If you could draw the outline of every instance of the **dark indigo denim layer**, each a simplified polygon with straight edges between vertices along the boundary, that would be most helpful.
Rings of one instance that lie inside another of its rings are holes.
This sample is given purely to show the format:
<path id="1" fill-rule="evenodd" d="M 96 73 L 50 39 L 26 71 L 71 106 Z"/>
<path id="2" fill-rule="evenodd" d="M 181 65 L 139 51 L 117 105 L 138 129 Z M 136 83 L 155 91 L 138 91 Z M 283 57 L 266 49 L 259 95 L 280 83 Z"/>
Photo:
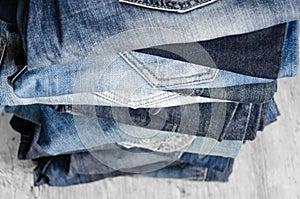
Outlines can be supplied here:
<path id="1" fill-rule="evenodd" d="M 34 183 L 36 187 L 43 184 L 47 184 L 51 186 L 65 186 L 90 182 L 107 178 L 128 175 L 138 175 L 136 174 L 119 171 L 114 171 L 91 158 L 89 163 L 85 170 L 84 174 L 80 173 L 76 168 L 71 166 L 73 164 L 80 164 L 81 160 L 72 158 L 73 155 L 67 155 L 63 156 L 58 156 L 38 159 L 38 165 L 34 172 Z M 228 181 L 229 176 L 232 172 L 233 160 L 232 158 L 226 158 L 214 156 L 198 157 L 197 155 L 188 153 L 183 155 L 181 159 L 169 166 L 155 171 L 138 174 L 139 175 L 158 178 L 176 178 L 201 181 L 221 181 L 223 182 Z M 96 174 L 88 174 L 90 167 L 91 170 L 98 169 L 100 173 Z M 88 156 L 89 154 L 84 153 L 80 156 L 86 159 L 83 160 L 87 161 L 86 155 Z M 75 157 L 78 154 L 74 154 Z"/>
<path id="2" fill-rule="evenodd" d="M 189 62 L 200 65 L 215 67 L 222 70 L 226 70 L 246 75 L 264 78 L 277 79 L 281 64 L 281 57 L 285 36 L 286 28 L 286 24 L 279 25 L 254 32 L 240 35 L 229 36 L 207 41 L 198 42 L 199 46 L 205 49 L 216 65 L 211 65 L 211 62 L 204 58 L 203 55 L 198 55 L 199 51 L 192 49 L 198 46 L 192 43 L 188 44 L 176 44 L 154 47 L 146 49 L 141 49 L 136 51 L 168 58 Z M 189 60 L 184 59 L 184 57 L 189 57 Z"/>

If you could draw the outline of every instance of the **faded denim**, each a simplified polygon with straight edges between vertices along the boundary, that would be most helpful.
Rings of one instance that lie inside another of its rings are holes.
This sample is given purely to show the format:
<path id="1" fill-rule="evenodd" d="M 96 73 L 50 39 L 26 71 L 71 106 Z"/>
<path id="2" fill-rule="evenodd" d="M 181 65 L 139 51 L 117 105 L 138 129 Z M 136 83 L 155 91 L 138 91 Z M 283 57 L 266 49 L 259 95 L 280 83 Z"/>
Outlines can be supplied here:
<path id="1" fill-rule="evenodd" d="M 186 152 L 197 153 L 205 155 L 220 155 L 226 157 L 235 157 L 237 154 L 242 144 L 242 141 L 229 141 L 225 140 L 221 142 L 207 137 L 198 137 L 175 133 L 167 133 L 163 131 L 151 130 L 143 128 L 126 125 L 102 119 L 96 119 L 92 117 L 83 117 L 60 113 L 55 111 L 50 106 L 40 106 L 43 108 L 42 115 L 42 128 L 39 130 L 40 134 L 37 143 L 48 154 L 55 155 L 65 153 L 74 152 L 100 146 L 106 144 L 118 142 L 123 146 L 128 148 L 139 147 L 149 148 L 154 151 L 168 152 L 177 151 L 177 150 Z M 248 120 L 245 120 L 245 129 L 247 129 L 248 124 Z M 244 134 L 246 133 L 244 129 Z"/>
<path id="2" fill-rule="evenodd" d="M 216 67 L 221 71 L 224 70 L 251 76 L 260 77 L 267 77 L 273 79 L 295 76 L 298 72 L 299 60 L 299 21 L 291 21 L 286 25 L 281 25 L 242 35 L 224 37 L 209 41 L 198 42 L 198 46 L 194 43 L 176 44 L 153 47 L 152 48 L 136 50 L 136 51 L 149 54 L 177 60 L 184 61 L 200 65 Z M 206 60 L 200 52 L 205 51 L 207 51 L 214 62 L 213 64 Z M 281 30 L 285 28 L 285 35 Z M 235 63 L 243 63 L 243 65 L 238 65 Z M 194 49 L 191 53 L 190 49 Z M 261 56 L 254 56 L 258 54 Z M 282 38 L 284 35 L 284 41 Z"/>
<path id="3" fill-rule="evenodd" d="M 298 72 L 299 62 L 299 21 L 294 21 L 287 24 L 285 38 L 283 49 L 282 59 L 281 66 L 278 76 L 278 78 L 291 77 L 296 76 Z"/>
<path id="4" fill-rule="evenodd" d="M 130 5 L 126 3 L 113 0 L 104 1 L 92 0 L 84 2 L 76 0 L 49 0 L 45 1 L 35 0 L 30 0 L 28 7 L 23 10 L 28 10 L 28 16 L 25 24 L 19 23 L 19 28 L 21 32 L 27 54 L 28 65 L 30 69 L 45 66 L 70 62 L 78 59 L 101 55 L 105 53 L 110 54 L 161 45 L 175 43 L 183 43 L 207 40 L 213 39 L 230 35 L 236 35 L 251 32 L 287 22 L 299 19 L 300 15 L 300 9 L 298 5 L 298 0 L 275 1 L 271 0 L 256 1 L 254 0 L 227 0 L 226 2 L 218 0 L 208 5 L 201 7 L 194 5 L 190 6 L 195 9 L 190 12 L 180 14 L 159 9 L 155 6 L 155 2 L 164 4 L 160 1 L 150 1 L 150 6 L 155 9 L 148 9 L 144 7 L 143 1 L 140 1 L 134 5 Z M 24 18 L 18 18 L 21 22 Z M 20 8 L 19 12 L 23 12 Z"/>
<path id="5" fill-rule="evenodd" d="M 128 175 L 133 175 L 133 173 L 118 171 L 114 170 L 110 171 L 111 169 L 106 167 L 97 161 L 93 161 L 87 166 L 90 167 L 94 166 L 98 169 L 102 170 L 102 172 L 95 174 L 89 174 L 88 172 L 80 173 L 77 168 L 72 166 L 77 160 L 73 158 L 78 154 L 74 154 L 70 155 L 60 156 L 40 159 L 38 161 L 38 165 L 34 172 L 35 187 L 43 184 L 47 184 L 51 186 L 65 186 L 90 182 L 107 178 Z M 155 171 L 138 174 L 144 176 L 160 178 L 177 178 L 189 180 L 206 181 L 228 181 L 229 176 L 232 171 L 233 159 L 220 157 L 208 156 L 204 157 L 204 159 L 194 154 L 184 154 L 181 160 L 175 162 L 171 165 Z M 82 154 L 83 158 L 86 155 Z M 205 167 L 201 165 L 207 165 Z M 220 171 L 220 167 L 223 167 Z M 85 169 L 87 172 L 89 169 Z"/>
<path id="6" fill-rule="evenodd" d="M 109 107 L 75 106 L 70 105 L 62 107 L 61 111 L 77 115 L 82 115 L 98 117 L 126 124 L 164 131 L 170 131 L 199 136 L 205 136 L 214 138 L 220 140 L 224 139 L 229 140 L 252 140 L 252 134 L 256 134 L 258 130 L 256 124 L 259 122 L 261 117 L 263 117 L 267 114 L 265 110 L 262 116 L 262 108 L 267 109 L 267 106 L 255 104 L 252 107 L 250 114 L 250 123 L 247 129 L 245 138 L 243 132 L 243 120 L 247 119 L 248 104 L 226 103 L 227 104 L 208 103 L 210 104 L 203 103 L 201 104 L 185 105 L 185 106 L 165 108 L 157 110 L 153 109 L 129 109 Z M 219 120 L 214 117 L 214 109 L 218 108 L 222 111 L 226 106 L 226 115 L 223 122 L 219 122 Z M 217 126 L 221 125 L 219 128 L 210 129 L 210 125 Z M 219 132 L 211 132 L 218 129 L 222 131 Z M 197 117 L 201 119 L 190 120 L 190 118 L 197 118 Z M 246 114 L 242 113 L 246 110 Z"/>
<path id="7" fill-rule="evenodd" d="M 280 67 L 281 61 L 281 53 L 284 39 L 285 25 L 283 24 L 265 30 L 238 36 L 232 36 L 227 39 L 222 38 L 206 42 L 211 49 L 212 59 L 199 43 L 190 44 L 174 45 L 166 49 L 172 52 L 181 46 L 191 49 L 195 54 L 184 54 L 185 59 L 200 61 L 197 65 L 190 63 L 151 55 L 137 52 L 126 52 L 120 53 L 121 56 L 114 55 L 85 60 L 80 60 L 65 64 L 53 65 L 45 69 L 33 70 L 28 70 L 27 66 L 14 80 L 15 93 L 19 96 L 25 98 L 56 96 L 78 93 L 95 92 L 106 92 L 113 91 L 114 93 L 105 97 L 115 100 L 120 100 L 117 98 L 123 98 L 127 101 L 134 101 L 145 96 L 148 93 L 163 93 L 159 90 L 193 89 L 208 88 L 224 88 L 239 85 L 272 82 L 272 79 L 254 77 L 217 69 L 221 64 L 227 71 L 229 66 L 236 67 L 245 71 L 258 71 L 261 75 L 268 78 L 276 76 Z M 253 45 L 261 56 L 253 56 Z M 232 59 L 232 54 L 237 54 L 236 59 Z M 227 88 L 224 95 L 231 89 Z M 258 66 L 264 70 L 257 70 Z M 93 69 L 89 66 L 98 66 Z M 28 91 L 34 89 L 35 93 Z M 215 60 L 221 63 L 216 64 Z M 230 49 L 232 53 L 227 53 Z M 230 95 L 227 99 L 231 100 Z M 184 53 L 180 50 L 178 53 Z M 261 43 L 258 48 L 259 41 Z M 120 96 L 116 94 L 118 92 Z"/>
<path id="8" fill-rule="evenodd" d="M 255 77 L 273 79 L 278 79 L 278 71 L 280 70 L 282 57 L 283 53 L 287 54 L 292 54 L 293 52 L 287 48 L 283 48 L 284 42 L 288 43 L 295 38 L 292 34 L 285 38 L 285 32 L 291 31 L 286 28 L 286 24 L 281 24 L 276 26 L 245 34 L 224 37 L 212 40 L 193 43 L 185 43 L 159 46 L 146 49 L 136 50 L 140 52 L 172 59 L 179 60 L 200 65 L 215 67 L 222 70 Z M 213 61 L 213 63 L 206 59 L 205 54 L 206 52 Z M 287 24 L 287 26 L 294 26 L 293 22 Z M 226 81 L 231 81 L 230 79 L 226 79 Z"/>
<path id="9" fill-rule="evenodd" d="M 15 53 L 7 53 L 3 61 L 1 73 L 2 88 L 8 92 L 1 93 L 1 106 L 6 105 L 17 105 L 38 103 L 49 104 L 70 104 L 68 103 L 77 104 L 104 105 L 111 106 L 129 106 L 134 108 L 143 107 L 162 107 L 179 105 L 192 103 L 207 102 L 212 102 L 210 101 L 219 102 L 226 101 L 226 93 L 226 89 L 223 93 L 225 96 L 222 100 L 203 98 L 199 97 L 185 96 L 172 92 L 155 90 L 151 86 L 150 90 L 140 88 L 137 91 L 134 84 L 129 85 L 129 92 L 125 90 L 122 86 L 115 91 L 110 90 L 109 85 L 104 85 L 104 89 L 108 89 L 108 92 L 84 93 L 69 95 L 65 95 L 58 97 L 48 97 L 46 98 L 38 97 L 31 99 L 19 99 L 13 92 L 7 81 L 7 77 L 11 76 L 18 71 L 20 67 L 15 65 L 14 61 L 15 57 Z M 144 79 L 139 76 L 141 81 L 140 87 L 143 83 L 146 87 L 150 87 Z M 210 90 L 210 96 L 214 96 L 213 93 L 218 93 L 214 95 L 220 94 L 219 90 Z M 16 48 L 22 49 L 19 44 L 19 47 L 11 48 L 12 52 Z M 34 87 L 34 91 L 38 92 L 38 89 Z M 120 76 L 124 71 L 119 71 Z M 126 78 L 132 79 L 130 75 Z M 67 84 L 62 81 L 63 86 Z M 271 90 L 274 90 L 274 86 L 272 86 Z M 108 78 L 106 82 L 110 82 Z M 29 93 L 33 93 L 32 89 Z M 51 74 L 56 74 L 57 71 Z M 230 95 L 233 96 L 240 96 L 238 95 Z M 109 71 L 108 74 L 112 74 Z M 115 86 L 119 88 L 119 85 Z M 80 87 L 79 89 L 84 89 Z"/>
<path id="10" fill-rule="evenodd" d="M 84 60 L 71 63 L 63 66 L 55 65 L 30 71 L 25 68 L 14 80 L 14 91 L 19 97 L 26 98 L 36 98 L 58 96 L 83 93 L 93 93 L 97 92 L 100 97 L 110 100 L 112 105 L 114 101 L 120 105 L 129 106 L 134 108 L 143 107 L 152 104 L 170 101 L 175 98 L 183 104 L 185 99 L 176 92 L 169 92 L 164 90 L 184 88 L 185 89 L 209 88 L 226 87 L 235 85 L 272 82 L 267 84 L 265 93 L 268 93 L 268 88 L 274 91 L 274 84 L 271 80 L 251 77 L 229 72 L 221 71 L 208 67 L 204 67 L 179 61 L 151 56 L 139 53 L 139 59 L 143 56 L 146 58 L 140 68 L 134 68 L 119 56 L 106 56 L 105 59 Z M 210 90 L 211 96 L 217 98 L 221 94 L 226 101 L 226 93 L 231 91 L 230 87 L 226 89 Z M 148 74 L 155 74 L 153 77 L 139 74 L 146 62 L 153 62 L 146 65 L 149 70 Z M 205 98 L 198 98 L 205 103 L 209 101 Z M 131 53 L 126 53 L 127 58 L 134 55 Z M 92 65 L 104 66 L 102 67 L 89 67 Z M 228 99 L 234 101 L 234 98 L 230 95 Z M 191 98 L 195 103 L 196 99 Z M 178 101 L 176 105 L 181 105 Z M 124 52 L 121 56 L 125 56 Z"/>
<path id="11" fill-rule="evenodd" d="M 66 95 L 58 97 L 37 98 L 27 99 L 17 97 L 9 83 L 10 82 L 8 78 L 15 74 L 24 66 L 25 61 L 23 57 L 22 44 L 20 41 L 18 30 L 13 25 L 0 21 L 1 55 L 0 82 L 0 90 L 5 91 L 0 93 L 0 108 L 6 105 L 21 105 L 41 103 L 42 104 L 87 104 L 91 105 L 124 106 L 132 105 L 133 107 L 137 106 L 150 107 L 161 107 L 178 105 L 192 103 L 207 102 L 211 102 L 213 99 L 184 96 L 175 93 L 164 91 L 153 93 L 145 91 L 143 94 L 147 95 L 140 98 L 137 97 L 135 102 L 128 99 L 114 101 L 112 98 L 118 98 L 119 95 L 109 91 L 101 93 L 83 93 L 71 95 Z M 35 89 L 30 91 L 35 93 Z M 217 99 L 212 101 L 218 101 Z"/>

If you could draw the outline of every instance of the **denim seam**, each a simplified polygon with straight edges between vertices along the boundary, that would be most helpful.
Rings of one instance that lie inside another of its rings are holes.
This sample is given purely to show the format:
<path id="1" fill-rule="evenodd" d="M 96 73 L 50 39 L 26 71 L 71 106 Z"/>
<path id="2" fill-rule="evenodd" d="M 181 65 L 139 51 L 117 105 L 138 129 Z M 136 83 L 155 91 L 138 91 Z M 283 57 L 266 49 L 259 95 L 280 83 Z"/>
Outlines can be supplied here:
<path id="1" fill-rule="evenodd" d="M 168 93 L 164 93 L 151 97 L 140 100 L 133 100 L 135 101 L 128 100 L 128 98 L 126 98 L 115 93 L 109 92 L 108 94 L 100 93 L 96 93 L 96 95 L 100 96 L 106 99 L 111 100 L 115 102 L 120 104 L 133 105 L 134 107 L 144 105 L 148 105 L 158 103 L 162 101 L 170 99 L 179 96 L 176 94 L 171 95 Z M 159 98 L 157 99 L 155 100 L 155 98 Z M 125 100 L 127 99 L 127 101 Z M 150 101 L 151 99 L 152 101 Z M 154 99 L 155 101 L 153 101 Z M 166 95 L 168 96 L 165 96 Z M 118 97 L 120 98 L 117 98 Z"/>
<path id="2" fill-rule="evenodd" d="M 102 94 L 105 96 L 109 97 L 110 94 L 113 96 L 118 96 L 116 97 L 122 98 L 122 102 L 124 100 L 132 102 L 132 103 L 141 102 L 152 100 L 156 98 L 160 98 L 162 96 L 163 99 L 169 97 L 177 96 L 176 92 L 175 94 L 163 93 L 150 97 L 137 100 L 132 100 L 123 96 L 120 95 L 116 93 L 110 92 L 109 93 L 109 94 Z M 117 98 L 113 97 L 111 98 L 115 99 Z"/>
<path id="3" fill-rule="evenodd" d="M 197 74 L 181 77 L 174 77 L 166 79 L 158 78 L 147 66 L 134 55 L 132 53 L 128 52 L 128 54 L 138 62 L 141 66 L 145 67 L 146 70 L 153 76 L 158 80 L 161 81 L 166 81 L 180 79 L 187 78 L 191 78 L 198 77 L 202 75 L 202 76 L 205 75 L 213 75 L 216 73 L 214 72 L 215 73 L 208 72 L 204 72 Z M 209 80 L 214 77 L 211 77 L 208 79 L 203 78 L 203 80 Z M 127 58 L 130 59 L 126 54 L 122 54 Z M 134 66 L 138 66 L 136 65 L 135 64 L 131 62 Z M 212 69 L 208 69 L 206 70 L 212 71 Z M 139 68 L 137 69 L 142 73 Z M 173 85 L 177 85 L 175 84 L 171 84 L 171 86 Z M 190 82 L 187 82 L 183 84 L 189 83 Z"/>
<path id="4" fill-rule="evenodd" d="M 196 181 L 205 181 L 207 174 L 208 168 L 204 167 L 198 167 L 196 170 L 196 174 L 195 176 L 186 178 L 187 180 Z"/>
<path id="5" fill-rule="evenodd" d="M 236 105 L 233 111 L 232 112 L 231 117 L 230 115 L 230 119 L 226 126 L 224 127 L 223 128 L 222 132 L 219 137 L 218 140 L 220 142 L 223 140 L 226 134 L 226 132 L 230 125 L 235 115 L 239 105 L 239 103 L 235 103 Z"/>
<path id="6" fill-rule="evenodd" d="M 202 75 L 206 75 L 213 74 L 209 72 L 205 72 L 197 74 L 181 77 L 174 77 L 166 79 L 159 78 L 148 68 L 146 64 L 139 60 L 140 59 L 136 57 L 136 56 L 129 52 L 126 53 L 128 54 L 133 58 L 142 66 L 153 76 L 158 80 L 161 81 L 167 81 L 175 79 L 175 80 L 177 79 L 190 78 L 197 77 Z M 124 53 L 121 54 L 125 56 L 124 57 L 128 59 L 128 61 L 131 61 L 129 57 L 129 56 Z M 129 63 L 131 63 L 136 67 L 137 65 L 131 62 Z M 138 70 L 142 73 L 138 67 L 137 70 Z M 204 80 L 206 80 L 205 78 Z"/>
<path id="7" fill-rule="evenodd" d="M 211 70 L 213 69 L 206 69 L 213 72 L 205 72 L 187 76 L 175 77 L 166 79 L 158 78 L 146 65 L 130 52 L 127 52 L 127 54 L 123 53 L 120 53 L 121 56 L 143 77 L 155 88 L 157 87 L 160 88 L 167 88 L 171 87 L 188 85 L 189 84 L 200 83 L 204 81 L 210 81 L 214 79 L 215 78 L 218 71 L 217 69 Z M 134 59 L 151 75 L 159 82 L 167 81 L 172 80 L 180 80 L 182 79 L 193 78 L 193 80 L 186 81 L 183 83 L 174 83 L 172 84 L 170 83 L 166 85 L 158 85 L 153 82 L 149 76 L 140 70 L 138 66 L 134 62 L 132 59 Z M 204 75 L 210 75 L 209 77 L 203 78 Z M 129 54 L 132 58 L 131 60 L 129 56 L 128 56 Z"/>
<path id="8" fill-rule="evenodd" d="M 171 6 L 169 5 L 163 5 L 165 6 L 160 5 L 156 5 L 153 3 L 149 3 L 143 2 L 140 0 L 119 0 L 119 2 L 124 3 L 130 4 L 143 7 L 159 10 L 167 11 L 171 11 L 179 13 L 185 13 L 194 9 L 196 9 L 215 2 L 217 0 L 187 0 L 184 2 L 169 1 L 163 0 L 163 3 L 166 4 L 172 4 Z M 187 4 L 190 4 L 190 1 L 191 2 L 195 2 L 191 4 L 193 4 L 186 7 L 183 7 Z M 158 2 L 160 1 L 156 1 L 154 2 Z M 179 8 L 177 7 L 175 6 L 179 6 Z"/>
<path id="9" fill-rule="evenodd" d="M 168 119 L 165 124 L 165 125 L 167 124 L 171 126 L 168 128 L 164 128 L 164 131 L 173 132 L 178 132 L 178 128 L 180 127 L 180 123 L 175 122 Z M 83 114 L 79 111 L 73 110 L 73 105 L 62 105 L 65 107 L 64 112 L 69 114 L 82 116 L 85 114 Z M 159 118 L 164 119 L 163 117 L 158 116 Z M 122 123 L 121 121 L 120 123 Z"/>
<path id="10" fill-rule="evenodd" d="M 249 124 L 251 114 L 251 110 L 253 105 L 251 102 L 249 106 L 249 111 L 246 122 L 243 135 L 243 137 L 244 135 L 243 140 L 245 140 L 245 138 Z"/>

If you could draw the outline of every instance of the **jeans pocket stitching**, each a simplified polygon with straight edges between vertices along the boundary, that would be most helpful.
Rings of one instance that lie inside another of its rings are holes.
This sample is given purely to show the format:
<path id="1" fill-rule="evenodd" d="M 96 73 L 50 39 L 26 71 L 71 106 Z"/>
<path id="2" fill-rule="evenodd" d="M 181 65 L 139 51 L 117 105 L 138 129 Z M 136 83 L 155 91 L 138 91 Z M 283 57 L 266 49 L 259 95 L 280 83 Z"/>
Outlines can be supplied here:
<path id="1" fill-rule="evenodd" d="M 122 52 L 124 53 L 120 53 L 120 54 L 128 64 L 134 68 L 149 84 L 155 88 L 170 88 L 178 86 L 183 86 L 185 85 L 199 83 L 214 80 L 218 72 L 218 69 L 208 69 L 209 71 L 204 72 L 200 72 L 196 74 L 187 76 L 168 78 L 169 79 L 164 79 L 157 77 L 157 75 L 148 68 L 146 64 L 139 60 L 139 58 L 134 55 L 130 52 Z M 165 82 L 172 80 L 182 80 L 180 79 L 185 79 L 184 83 L 167 83 L 164 86 L 162 82 Z M 135 63 L 135 61 L 139 64 L 142 66 L 145 71 L 144 73 Z M 161 82 L 162 83 L 155 83 L 152 79 L 154 78 L 157 82 Z"/>
<path id="2" fill-rule="evenodd" d="M 185 13 L 190 11 L 207 5 L 215 2 L 217 0 L 186 0 L 182 2 L 179 2 L 175 0 L 162 0 L 150 1 L 146 2 L 142 0 L 119 0 L 119 2 L 124 3 L 130 4 L 142 7 L 159 10 L 168 11 L 180 13 Z"/>
<path id="3" fill-rule="evenodd" d="M 133 100 L 133 101 L 125 97 L 113 92 L 110 92 L 106 93 L 97 93 L 97 95 L 98 95 L 109 100 L 111 100 L 119 104 L 124 104 L 128 106 L 128 105 L 134 107 L 145 106 L 161 102 L 162 101 L 170 99 L 178 96 L 178 94 L 174 93 L 163 93 L 153 96 L 142 99 L 137 100 Z"/>

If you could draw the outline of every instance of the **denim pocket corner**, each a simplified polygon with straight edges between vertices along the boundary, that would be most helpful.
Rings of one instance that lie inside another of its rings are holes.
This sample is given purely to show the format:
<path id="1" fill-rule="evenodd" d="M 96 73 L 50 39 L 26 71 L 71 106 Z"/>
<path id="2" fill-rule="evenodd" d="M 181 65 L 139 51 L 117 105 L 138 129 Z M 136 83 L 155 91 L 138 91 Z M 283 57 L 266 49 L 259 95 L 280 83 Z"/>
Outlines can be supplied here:
<path id="1" fill-rule="evenodd" d="M 206 83 L 215 79 L 219 69 L 189 63 L 160 57 L 131 51 L 132 52 L 126 52 L 120 53 L 121 57 L 139 74 L 154 88 L 162 90 L 171 90 L 181 88 L 187 86 L 192 86 L 196 84 Z"/>
<path id="2" fill-rule="evenodd" d="M 216 2 L 216 0 L 119 0 L 119 2 L 138 6 L 157 10 L 167 11 L 181 13 L 185 13 L 190 11 L 207 5 Z"/>

